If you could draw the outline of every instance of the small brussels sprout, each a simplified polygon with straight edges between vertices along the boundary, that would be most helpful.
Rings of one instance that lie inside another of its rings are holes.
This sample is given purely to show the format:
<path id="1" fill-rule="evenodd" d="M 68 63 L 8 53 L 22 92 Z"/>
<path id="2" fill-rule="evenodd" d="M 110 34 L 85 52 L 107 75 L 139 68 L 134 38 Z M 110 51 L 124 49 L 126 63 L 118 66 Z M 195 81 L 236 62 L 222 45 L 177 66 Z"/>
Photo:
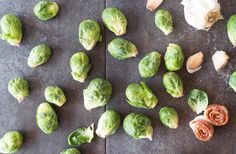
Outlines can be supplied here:
<path id="1" fill-rule="evenodd" d="M 157 97 L 156 97 L 148 86 L 143 82 L 139 83 L 141 84 L 132 83 L 127 87 L 125 92 L 126 96 L 126 101 L 131 105 L 138 108 L 152 109 L 153 108 L 157 105 L 158 101 Z"/>
<path id="2" fill-rule="evenodd" d="M 72 148 L 64 150 L 59 154 L 81 154 L 80 151 L 75 148 Z"/>
<path id="3" fill-rule="evenodd" d="M 89 84 L 87 88 L 83 90 L 84 103 L 84 107 L 88 110 L 92 110 L 92 109 L 106 105 L 109 101 L 112 93 L 112 87 L 109 81 L 106 80 L 101 78 L 95 78 L 97 79 L 93 79 Z"/>
<path id="4" fill-rule="evenodd" d="M 97 128 L 96 133 L 96 134 L 102 138 L 106 138 L 104 137 L 112 135 L 119 129 L 120 125 L 120 121 L 121 122 L 119 114 L 116 111 L 112 110 L 107 110 L 107 111 L 103 113 L 99 119 Z"/>
<path id="5" fill-rule="evenodd" d="M 60 87 L 56 86 L 50 86 L 46 88 L 44 93 L 45 97 L 45 99 L 49 102 L 54 104 L 60 107 L 65 104 L 66 100 L 66 99 L 65 95 L 63 91 Z"/>
<path id="6" fill-rule="evenodd" d="M 163 84 L 165 88 L 167 93 L 169 93 L 172 97 L 176 98 L 184 96 L 183 95 L 183 84 L 182 80 L 178 74 L 174 72 L 166 72 L 168 73 L 164 74 L 163 79 Z"/>
<path id="7" fill-rule="evenodd" d="M 234 91 L 235 93 L 236 91 L 236 71 L 232 73 L 229 80 L 229 85 Z"/>
<path id="8" fill-rule="evenodd" d="M 27 81 L 27 80 L 24 79 L 19 77 L 15 77 L 17 78 L 13 78 L 9 81 L 8 86 L 8 90 L 11 95 L 18 100 L 19 103 L 23 101 L 28 95 L 29 97 L 29 85 Z"/>
<path id="9" fill-rule="evenodd" d="M 87 128 L 85 127 L 79 128 L 75 130 L 69 135 L 67 139 L 68 141 L 69 146 L 76 147 L 74 146 L 79 146 L 86 143 L 91 143 L 92 140 L 94 136 L 94 124 L 92 124 Z"/>
<path id="10" fill-rule="evenodd" d="M 233 14 L 229 19 L 227 22 L 227 33 L 230 40 L 234 47 L 236 47 L 236 14 Z"/>
<path id="11" fill-rule="evenodd" d="M 0 153 L 14 153 L 18 151 L 22 145 L 23 143 L 23 136 L 17 131 L 8 131 L 10 132 L 6 132 L 2 138 L 0 140 Z"/>
<path id="12" fill-rule="evenodd" d="M 49 105 L 51 104 L 44 102 L 46 103 L 41 103 L 38 107 L 36 113 L 36 125 L 46 134 L 52 134 L 57 129 L 58 125 L 58 120 L 57 115 L 53 108 Z"/>
<path id="13" fill-rule="evenodd" d="M 177 111 L 175 109 L 171 107 L 163 107 L 159 112 L 160 121 L 167 127 L 172 129 L 176 129 L 178 126 L 178 124 L 179 120 Z"/>
<path id="14" fill-rule="evenodd" d="M 125 16 L 119 9 L 115 8 L 106 8 L 102 13 L 102 19 L 105 25 L 111 32 L 115 33 L 115 35 L 119 36 L 124 34 L 126 33 L 127 21 L 126 17 Z"/>
<path id="15" fill-rule="evenodd" d="M 28 65 L 32 68 L 36 67 L 43 64 L 48 60 L 51 55 L 51 49 L 45 44 L 41 44 L 36 46 L 31 50 L 29 57 L 28 58 Z"/>
<path id="16" fill-rule="evenodd" d="M 152 126 L 151 125 L 151 121 L 146 115 L 135 113 L 129 113 L 125 118 L 123 123 L 123 127 L 126 133 L 133 138 L 136 139 L 149 138 L 147 139 L 152 140 L 153 130 Z"/>
<path id="17" fill-rule="evenodd" d="M 196 89 L 192 89 L 189 93 L 187 98 L 187 102 L 189 106 L 192 110 L 198 114 L 199 114 L 205 110 L 207 108 L 208 104 L 208 96 L 206 92 Z"/>
<path id="18" fill-rule="evenodd" d="M 160 10 L 156 12 L 155 17 L 155 23 L 158 28 L 163 32 L 164 32 L 165 35 L 167 35 L 173 31 L 173 22 L 171 13 L 169 11 L 162 9 L 160 9 Z"/>
<path id="19" fill-rule="evenodd" d="M 2 17 L 0 22 L 1 32 L 0 37 L 1 39 L 6 41 L 11 45 L 15 46 L 19 46 L 22 39 L 22 23 L 20 19 L 16 16 L 12 14 L 7 14 Z"/>
<path id="20" fill-rule="evenodd" d="M 145 55 L 140 61 L 138 66 L 139 68 L 139 72 L 141 76 L 141 77 L 146 78 L 152 77 L 157 74 L 158 70 L 160 66 L 161 58 L 161 54 L 157 53 L 159 52 L 154 51 L 152 52 L 151 52 Z"/>
<path id="21" fill-rule="evenodd" d="M 181 69 L 183 65 L 184 59 L 184 55 L 182 49 L 179 45 L 175 44 L 169 44 L 169 47 L 168 45 L 167 50 L 164 57 L 166 69 L 170 71 L 176 71 Z"/>
<path id="22" fill-rule="evenodd" d="M 115 58 L 121 60 L 133 57 L 136 57 L 138 55 L 138 51 L 135 45 L 132 43 L 124 39 L 121 38 L 117 38 L 113 40 L 108 44 L 108 50 L 111 55 Z"/>
<path id="23" fill-rule="evenodd" d="M 47 0 L 43 0 L 39 2 L 35 5 L 34 10 L 34 14 L 39 20 L 46 21 L 50 19 L 51 19 L 56 16 L 59 10 L 59 7 L 57 3 L 48 1 Z"/>

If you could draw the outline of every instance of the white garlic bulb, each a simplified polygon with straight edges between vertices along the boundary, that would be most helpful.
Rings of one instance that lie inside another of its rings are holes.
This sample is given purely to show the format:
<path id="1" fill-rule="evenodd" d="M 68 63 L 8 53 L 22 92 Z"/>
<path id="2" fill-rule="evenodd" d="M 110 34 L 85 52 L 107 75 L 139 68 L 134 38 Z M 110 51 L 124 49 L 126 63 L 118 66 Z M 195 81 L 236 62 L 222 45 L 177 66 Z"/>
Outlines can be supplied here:
<path id="1" fill-rule="evenodd" d="M 230 58 L 226 53 L 227 52 L 221 51 L 216 51 L 214 55 L 213 54 L 212 59 L 215 69 L 217 70 L 215 71 L 220 71 L 223 67 L 227 65 L 228 61 Z"/>
<path id="2" fill-rule="evenodd" d="M 202 66 L 200 65 L 204 62 L 203 61 L 204 56 L 202 52 L 199 52 L 189 57 L 186 64 L 186 68 L 189 73 L 193 73 L 201 69 Z"/>

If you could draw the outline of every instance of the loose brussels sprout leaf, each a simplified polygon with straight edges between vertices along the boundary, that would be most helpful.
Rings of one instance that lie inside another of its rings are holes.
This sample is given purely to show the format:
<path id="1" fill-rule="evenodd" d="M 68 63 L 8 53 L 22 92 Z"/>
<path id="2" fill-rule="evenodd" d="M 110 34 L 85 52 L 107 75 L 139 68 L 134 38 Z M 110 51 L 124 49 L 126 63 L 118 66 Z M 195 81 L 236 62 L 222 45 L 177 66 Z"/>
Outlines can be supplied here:
<path id="1" fill-rule="evenodd" d="M 139 72 L 141 76 L 141 77 L 146 78 L 152 77 L 157 74 L 160 64 L 161 60 L 161 54 L 157 53 L 159 52 L 154 51 L 152 52 L 151 52 L 144 56 L 140 61 L 138 66 L 139 68 Z"/>
<path id="2" fill-rule="evenodd" d="M 182 80 L 178 74 L 174 72 L 169 72 L 165 74 L 164 75 L 163 80 L 163 84 L 165 88 L 167 93 L 169 93 L 172 97 L 176 98 L 184 96 L 183 95 L 183 84 Z"/>
<path id="3" fill-rule="evenodd" d="M 172 129 L 176 129 L 178 126 L 178 124 L 179 120 L 177 111 L 173 108 L 171 107 L 163 107 L 159 112 L 160 120 L 165 126 Z"/>
<path id="4" fill-rule="evenodd" d="M 11 45 L 15 46 L 19 46 L 22 39 L 22 23 L 20 19 L 14 15 L 12 14 L 7 14 L 2 17 L 0 22 L 1 32 L 0 37 L 1 39 L 6 41 Z"/>
<path id="5" fill-rule="evenodd" d="M 143 82 L 139 83 L 141 84 L 132 83 L 127 87 L 125 92 L 126 96 L 126 101 L 131 105 L 135 107 L 140 108 L 151 109 L 155 107 L 158 102 L 158 101 L 157 97 L 156 97 L 148 86 Z"/>
<path id="6" fill-rule="evenodd" d="M 71 149 L 67 149 L 61 152 L 60 154 L 81 154 L 80 151 L 75 148 L 69 148 Z"/>
<path id="7" fill-rule="evenodd" d="M 102 114 L 98 122 L 97 131 L 96 129 L 96 134 L 101 137 L 104 138 L 107 136 L 113 135 L 118 129 L 120 126 L 120 121 L 121 123 L 120 117 L 116 111 L 112 110 L 108 110 Z"/>
<path id="8" fill-rule="evenodd" d="M 0 153 L 14 153 L 18 151 L 22 145 L 23 143 L 23 137 L 20 132 L 14 131 L 8 131 L 10 132 L 6 132 L 2 138 L 0 140 Z"/>
<path id="9" fill-rule="evenodd" d="M 208 104 L 208 96 L 206 92 L 196 89 L 194 89 L 190 91 L 187 98 L 187 102 L 189 106 L 192 110 L 198 114 L 199 114 L 205 110 L 207 108 Z"/>
<path id="10" fill-rule="evenodd" d="M 54 104 L 60 107 L 65 104 L 66 100 L 65 94 L 64 93 L 60 87 L 56 86 L 50 86 L 46 88 L 44 94 L 45 95 L 45 99 L 49 102 Z"/>
<path id="11" fill-rule="evenodd" d="M 69 146 L 76 147 L 74 146 L 79 146 L 86 143 L 91 143 L 92 140 L 94 136 L 94 124 L 90 124 L 92 125 L 87 128 L 86 129 L 85 127 L 79 128 L 75 130 L 69 135 L 67 139 L 68 141 Z"/>
<path id="12" fill-rule="evenodd" d="M 157 11 L 155 15 L 155 23 L 158 28 L 162 31 L 163 31 L 165 35 L 167 35 L 173 31 L 173 22 L 171 13 L 169 11 L 162 9 L 158 11 Z"/>
<path id="13" fill-rule="evenodd" d="M 126 33 L 127 21 L 126 17 L 125 16 L 119 9 L 115 8 L 106 8 L 102 13 L 102 19 L 105 25 L 111 32 L 115 33 L 115 35 L 119 36 L 124 34 Z"/>
<path id="14" fill-rule="evenodd" d="M 227 22 L 227 33 L 230 40 L 234 47 L 236 47 L 236 14 L 233 14 L 229 19 Z"/>
<path id="15" fill-rule="evenodd" d="M 184 55 L 182 49 L 179 45 L 175 44 L 169 44 L 169 47 L 168 45 L 167 50 L 164 57 L 166 69 L 168 69 L 170 71 L 176 71 L 181 69 L 183 65 L 184 59 Z"/>
<path id="16" fill-rule="evenodd" d="M 84 103 L 84 107 L 88 110 L 92 110 L 92 109 L 106 105 L 109 101 L 112 93 L 112 87 L 109 81 L 106 80 L 101 78 L 95 78 L 97 79 L 93 79 L 89 84 L 87 88 L 83 90 Z"/>
<path id="17" fill-rule="evenodd" d="M 56 16 L 59 10 L 59 7 L 57 3 L 48 1 L 47 0 L 43 0 L 39 2 L 35 5 L 34 10 L 34 15 L 40 20 L 45 21 L 51 19 Z"/>
<path id="18" fill-rule="evenodd" d="M 85 80 L 86 79 L 91 67 L 91 64 L 89 62 L 89 57 L 83 52 L 78 52 L 76 53 L 71 57 L 70 62 L 70 66 L 72 71 L 71 74 L 74 80 L 81 82 L 84 82 Z"/>
<path id="19" fill-rule="evenodd" d="M 41 103 L 37 109 L 36 114 L 36 125 L 46 134 L 52 134 L 57 129 L 58 125 L 58 120 L 57 115 L 56 113 L 50 105 L 51 104 L 49 104 L 45 102 L 46 103 Z"/>
<path id="20" fill-rule="evenodd" d="M 28 65 L 32 68 L 36 67 L 43 64 L 48 60 L 51 55 L 51 49 L 45 44 L 40 44 L 42 45 L 38 45 L 32 49 L 28 58 Z"/>
<path id="21" fill-rule="evenodd" d="M 146 115 L 135 113 L 130 113 L 130 114 L 126 116 L 123 123 L 123 127 L 126 133 L 133 138 L 136 139 L 149 138 L 147 139 L 152 140 L 153 130 L 152 126 L 151 125 L 151 121 Z"/>
<path id="22" fill-rule="evenodd" d="M 230 77 L 229 84 L 229 85 L 236 93 L 236 71 L 232 73 Z"/>
<path id="23" fill-rule="evenodd" d="M 24 79 L 19 77 L 15 77 L 17 78 L 13 78 L 9 81 L 8 86 L 8 90 L 11 95 L 18 100 L 19 103 L 23 101 L 28 95 L 29 97 L 29 86 L 27 80 Z"/>
<path id="24" fill-rule="evenodd" d="M 138 51 L 135 45 L 132 43 L 124 39 L 120 38 L 117 38 L 113 40 L 108 44 L 108 50 L 111 55 L 115 58 L 121 60 L 133 57 L 136 57 L 138 53 Z"/>

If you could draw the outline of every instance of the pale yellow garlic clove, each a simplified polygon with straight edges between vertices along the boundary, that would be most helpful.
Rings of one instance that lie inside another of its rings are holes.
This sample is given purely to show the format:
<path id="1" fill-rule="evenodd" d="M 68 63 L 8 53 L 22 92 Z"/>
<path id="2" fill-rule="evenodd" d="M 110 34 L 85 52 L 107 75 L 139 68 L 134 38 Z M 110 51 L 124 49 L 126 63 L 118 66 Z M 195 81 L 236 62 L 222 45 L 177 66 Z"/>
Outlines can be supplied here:
<path id="1" fill-rule="evenodd" d="M 146 8 L 151 11 L 153 11 L 160 6 L 163 1 L 164 0 L 147 0 Z"/>
<path id="2" fill-rule="evenodd" d="M 189 57 L 186 64 L 186 68 L 189 73 L 193 73 L 201 69 L 202 66 L 200 65 L 204 62 L 203 61 L 204 56 L 202 52 L 199 52 Z"/>
<path id="3" fill-rule="evenodd" d="M 228 61 L 230 58 L 226 53 L 227 52 L 221 51 L 216 51 L 214 55 L 213 54 L 212 59 L 215 69 L 217 70 L 215 71 L 220 71 L 223 67 L 227 65 Z"/>

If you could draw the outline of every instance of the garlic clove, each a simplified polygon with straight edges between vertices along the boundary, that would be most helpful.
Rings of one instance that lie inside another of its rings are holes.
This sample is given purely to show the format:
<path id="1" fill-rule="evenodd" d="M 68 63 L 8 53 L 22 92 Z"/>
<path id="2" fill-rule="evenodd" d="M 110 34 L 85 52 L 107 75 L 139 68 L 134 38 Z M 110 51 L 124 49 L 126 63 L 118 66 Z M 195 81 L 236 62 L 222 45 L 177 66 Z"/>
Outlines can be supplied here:
<path id="1" fill-rule="evenodd" d="M 148 10 L 153 11 L 160 6 L 163 1 L 164 0 L 147 0 L 146 7 Z"/>
<path id="2" fill-rule="evenodd" d="M 215 71 L 220 71 L 223 67 L 227 65 L 228 61 L 230 58 L 226 53 L 227 52 L 221 51 L 216 51 L 214 55 L 213 54 L 212 59 L 215 69 L 217 70 Z"/>
<path id="3" fill-rule="evenodd" d="M 189 57 L 186 64 L 186 68 L 189 73 L 193 73 L 201 69 L 202 66 L 200 65 L 204 62 L 203 61 L 204 56 L 202 52 L 199 52 Z"/>

